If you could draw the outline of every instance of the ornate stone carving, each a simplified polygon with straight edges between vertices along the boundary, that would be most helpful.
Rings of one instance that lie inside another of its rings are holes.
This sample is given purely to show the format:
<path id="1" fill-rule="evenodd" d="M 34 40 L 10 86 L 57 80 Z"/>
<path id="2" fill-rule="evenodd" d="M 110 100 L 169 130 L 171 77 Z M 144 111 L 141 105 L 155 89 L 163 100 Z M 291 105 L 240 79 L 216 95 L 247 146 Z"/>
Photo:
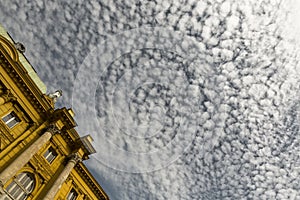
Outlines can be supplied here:
<path id="1" fill-rule="evenodd" d="M 21 53 L 25 53 L 26 49 L 24 45 L 22 43 L 18 42 L 16 43 L 15 44 L 15 48 L 21 52 Z"/>
<path id="2" fill-rule="evenodd" d="M 97 186 L 95 184 L 89 177 L 89 176 L 85 171 L 80 164 L 76 165 L 75 168 L 76 170 L 79 174 L 85 181 L 89 186 L 91 188 L 93 188 L 94 193 L 98 196 L 96 197 L 101 197 L 98 199 L 106 199 L 101 190 L 99 190 Z"/>
<path id="3" fill-rule="evenodd" d="M 82 160 L 82 159 L 79 155 L 78 153 L 72 153 L 69 157 L 69 162 L 74 162 L 76 165 L 77 162 L 81 162 Z"/>
<path id="4" fill-rule="evenodd" d="M 8 102 L 16 101 L 17 99 L 11 92 L 10 90 L 5 90 L 5 92 L 4 90 L 2 94 L 1 92 L 0 99 L 0 105 L 2 105 Z"/>
<path id="5" fill-rule="evenodd" d="M 56 126 L 55 124 L 50 124 L 46 131 L 47 132 L 49 132 L 53 135 L 59 133 L 60 133 L 60 131 Z"/>
<path id="6" fill-rule="evenodd" d="M 19 75 L 19 74 L 24 72 L 21 67 L 16 67 L 11 64 L 6 58 L 5 53 L 1 51 L 1 47 L 0 49 L 0 64 L 1 64 L 3 68 L 7 73 L 14 81 L 23 94 L 27 97 L 28 101 L 31 102 L 34 107 L 37 111 L 38 112 L 42 114 L 46 114 L 46 112 L 49 108 L 54 107 L 49 104 L 42 101 L 38 101 L 36 97 L 40 95 L 40 93 L 29 90 L 27 85 L 24 83 L 32 83 L 32 81 L 29 76 L 24 76 L 22 80 Z M 19 57 L 17 57 L 13 59 L 17 62 L 18 58 Z M 15 63 L 16 65 L 20 65 L 20 63 Z M 16 56 L 18 55 L 16 51 L 15 52 Z M 0 44 L 1 42 L 1 35 L 0 37 Z"/>
<path id="7" fill-rule="evenodd" d="M 90 198 L 86 195 L 84 195 L 83 200 L 90 200 Z"/>
<path id="8" fill-rule="evenodd" d="M 55 92 L 48 94 L 48 96 L 53 102 L 54 104 L 56 102 L 58 98 L 62 96 L 62 90 L 56 90 Z"/>
<path id="9" fill-rule="evenodd" d="M 5 36 L 0 35 L 0 43 L 2 47 L 1 50 L 1 51 L 5 52 L 4 51 L 15 61 L 18 61 L 18 54 L 14 46 L 9 40 L 4 37 Z"/>
<path id="10" fill-rule="evenodd" d="M 70 183 L 74 182 L 73 177 L 70 175 L 69 175 L 66 180 L 66 182 L 72 182 Z"/>
<path id="11" fill-rule="evenodd" d="M 8 128 L 0 119 L 0 136 L 2 139 L 6 139 L 8 141 L 12 142 L 14 139 L 13 135 L 10 133 Z"/>

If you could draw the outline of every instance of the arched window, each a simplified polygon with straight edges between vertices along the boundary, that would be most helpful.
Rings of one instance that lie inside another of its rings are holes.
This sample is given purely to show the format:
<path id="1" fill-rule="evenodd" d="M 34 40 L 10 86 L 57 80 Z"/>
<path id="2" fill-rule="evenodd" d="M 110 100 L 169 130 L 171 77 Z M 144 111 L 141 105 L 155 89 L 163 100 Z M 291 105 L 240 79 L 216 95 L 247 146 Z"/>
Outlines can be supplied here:
<path id="1" fill-rule="evenodd" d="M 7 193 L 15 200 L 25 200 L 28 196 L 33 190 L 35 185 L 35 180 L 32 174 L 31 173 L 23 172 L 25 173 L 21 173 L 10 183 L 6 189 Z"/>

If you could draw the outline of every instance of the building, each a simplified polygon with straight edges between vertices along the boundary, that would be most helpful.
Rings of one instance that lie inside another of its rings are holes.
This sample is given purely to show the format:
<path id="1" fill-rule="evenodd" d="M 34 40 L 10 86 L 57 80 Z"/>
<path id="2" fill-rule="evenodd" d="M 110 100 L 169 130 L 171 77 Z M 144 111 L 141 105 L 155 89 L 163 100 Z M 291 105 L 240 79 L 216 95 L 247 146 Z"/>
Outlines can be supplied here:
<path id="1" fill-rule="evenodd" d="M 88 135 L 81 138 L 74 128 L 76 124 L 73 118 L 74 114 L 71 109 L 62 108 L 60 109 L 55 109 L 54 105 L 56 98 L 60 96 L 60 91 L 46 95 L 46 88 L 24 55 L 25 48 L 22 44 L 14 42 L 0 24 L 0 200 L 11 200 L 54 200 L 66 199 L 71 200 L 84 200 L 109 199 L 99 184 L 91 174 L 82 161 L 89 159 L 89 155 L 95 153 L 92 143 L 92 138 Z"/>

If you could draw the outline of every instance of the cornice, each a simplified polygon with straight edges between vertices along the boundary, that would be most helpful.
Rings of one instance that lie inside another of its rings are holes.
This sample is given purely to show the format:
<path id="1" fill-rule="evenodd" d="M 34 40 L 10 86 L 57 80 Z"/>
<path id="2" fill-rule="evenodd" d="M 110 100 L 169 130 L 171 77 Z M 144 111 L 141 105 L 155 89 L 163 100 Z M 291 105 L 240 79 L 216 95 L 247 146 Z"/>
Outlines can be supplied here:
<path id="1" fill-rule="evenodd" d="M 53 120 L 56 121 L 61 120 L 64 125 L 65 129 L 68 130 L 69 130 L 73 128 L 76 126 L 76 123 L 72 116 L 69 114 L 68 110 L 64 107 L 65 108 L 57 109 L 55 110 L 52 116 Z"/>
<path id="2" fill-rule="evenodd" d="M 7 39 L 1 35 L 0 36 L 0 43 L 5 50 L 9 55 L 13 61 L 17 62 L 19 61 L 18 56 L 17 50 L 16 49 L 12 43 Z"/>
<path id="3" fill-rule="evenodd" d="M 49 110 L 55 108 L 45 99 L 44 99 L 43 95 L 36 84 L 33 81 L 26 70 L 18 60 L 17 55 L 18 55 L 15 48 L 10 42 L 6 41 L 7 39 L 1 36 L 0 37 L 0 64 L 8 75 L 13 81 L 32 105 L 37 112 L 45 115 Z M 4 43 L 7 46 L 3 46 Z"/>
<path id="4" fill-rule="evenodd" d="M 60 109 L 56 109 L 52 115 L 51 121 L 55 122 L 60 120 L 63 124 L 63 126 L 61 129 L 60 134 L 61 136 L 71 148 L 72 149 L 74 149 L 76 146 L 76 142 L 79 137 L 78 133 L 76 132 L 74 128 L 76 125 L 76 123 L 73 118 L 69 113 L 67 109 L 66 108 L 62 108 Z"/>
<path id="5" fill-rule="evenodd" d="M 109 200 L 108 196 L 107 195 L 98 183 L 90 173 L 83 163 L 81 162 L 80 161 L 75 167 L 76 172 L 79 173 L 80 177 L 85 181 L 92 190 L 96 196 L 97 196 L 99 200 Z"/>

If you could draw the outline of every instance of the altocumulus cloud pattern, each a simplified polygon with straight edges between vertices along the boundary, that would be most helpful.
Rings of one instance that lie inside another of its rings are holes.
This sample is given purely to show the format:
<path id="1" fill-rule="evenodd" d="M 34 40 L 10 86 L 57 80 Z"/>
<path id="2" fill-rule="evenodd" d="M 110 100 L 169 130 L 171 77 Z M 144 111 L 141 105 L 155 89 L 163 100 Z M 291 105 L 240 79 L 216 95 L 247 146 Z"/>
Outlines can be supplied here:
<path id="1" fill-rule="evenodd" d="M 226 0 L 146 1 L 131 0 L 121 1 L 15 1 L 0 2 L 1 22 L 11 34 L 27 47 L 26 55 L 50 90 L 59 88 L 64 90 L 64 98 L 57 104 L 74 106 L 81 133 L 92 133 L 98 151 L 89 166 L 112 199 L 300 199 L 299 117 L 299 58 L 297 52 L 297 24 L 293 19 L 298 1 L 264 0 Z"/>

